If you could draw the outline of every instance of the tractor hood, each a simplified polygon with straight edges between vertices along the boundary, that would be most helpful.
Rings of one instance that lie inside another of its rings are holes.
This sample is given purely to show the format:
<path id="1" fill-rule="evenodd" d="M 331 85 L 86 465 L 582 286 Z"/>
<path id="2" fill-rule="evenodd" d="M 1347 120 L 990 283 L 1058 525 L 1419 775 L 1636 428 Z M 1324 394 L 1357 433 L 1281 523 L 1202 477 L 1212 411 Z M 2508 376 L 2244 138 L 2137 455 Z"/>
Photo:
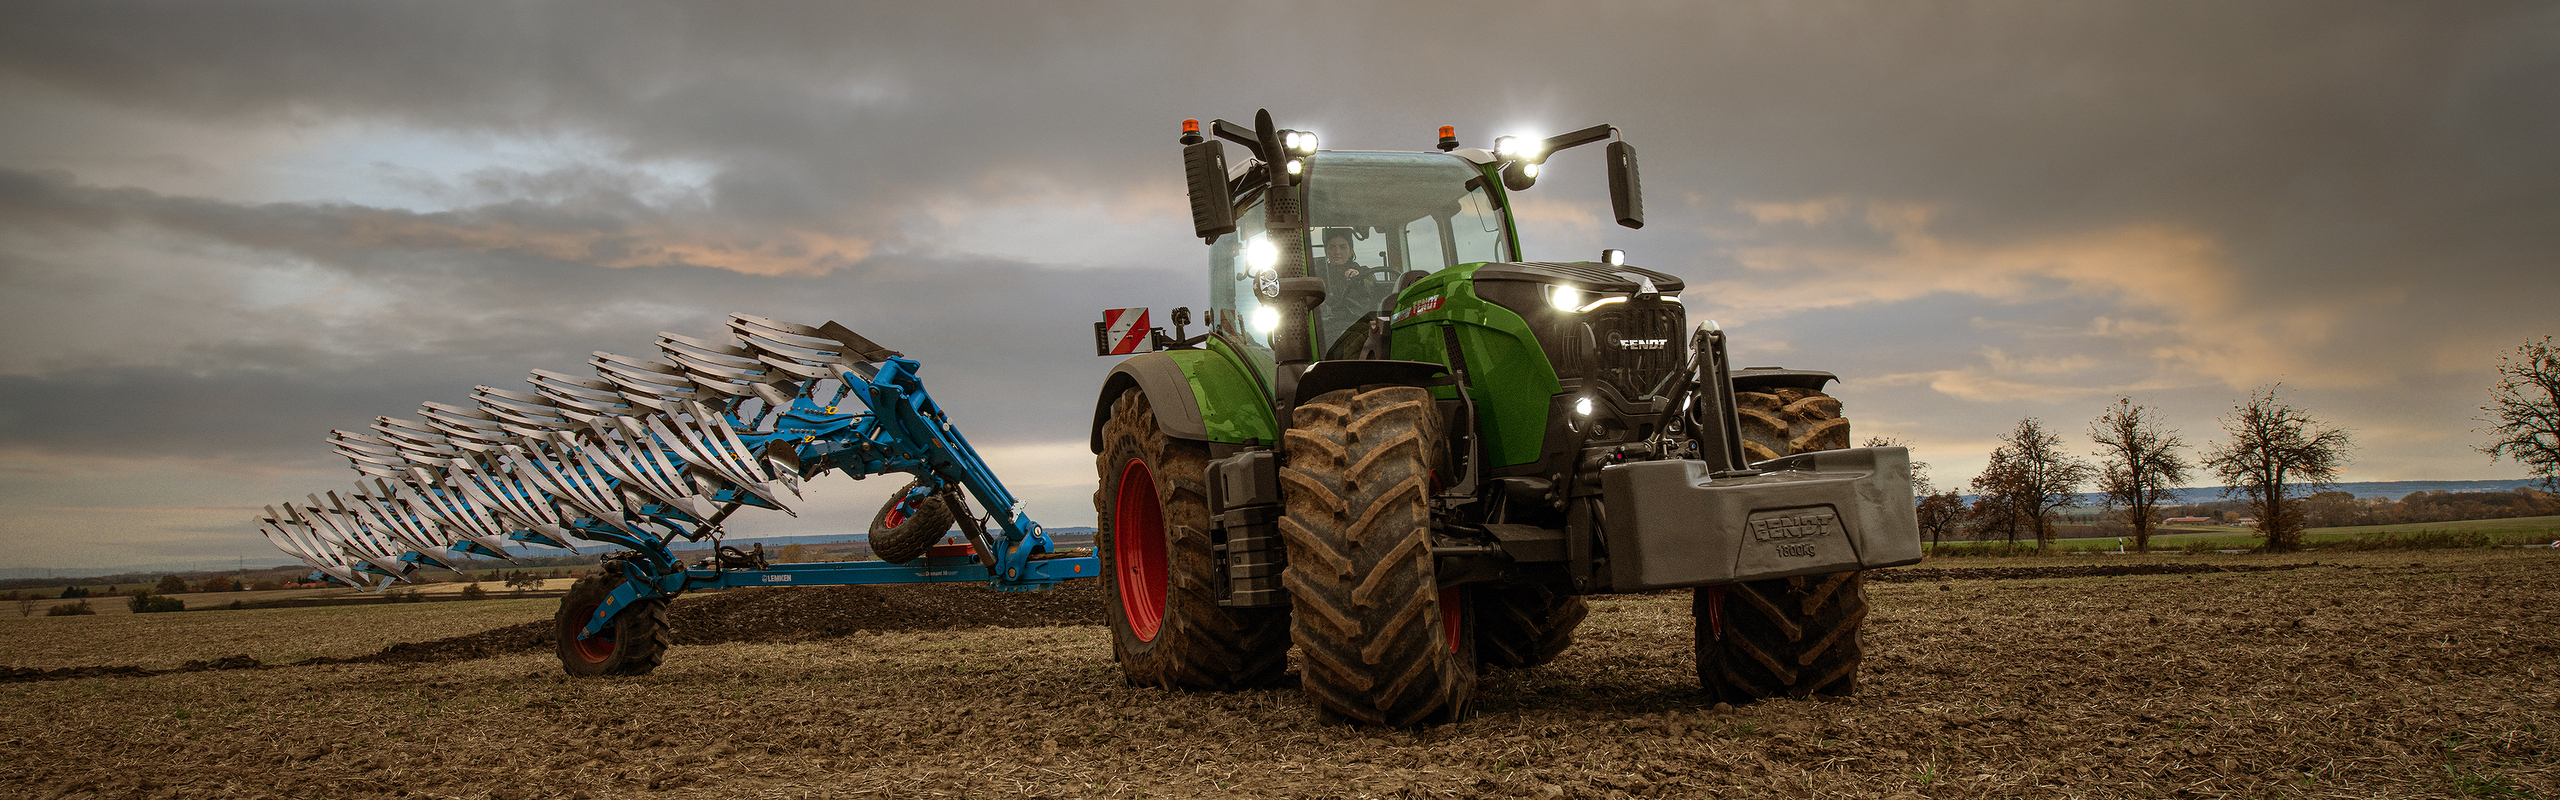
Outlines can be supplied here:
<path id="1" fill-rule="evenodd" d="M 1664 294 L 1676 294 L 1684 287 L 1683 281 L 1675 276 L 1638 267 L 1590 262 L 1568 263 L 1542 262 L 1489 263 L 1474 272 L 1473 279 L 1477 281 L 1520 281 L 1544 284 L 1564 284 L 1597 294 L 1632 293 L 1639 289 L 1641 281 L 1649 280 L 1656 290 Z"/>

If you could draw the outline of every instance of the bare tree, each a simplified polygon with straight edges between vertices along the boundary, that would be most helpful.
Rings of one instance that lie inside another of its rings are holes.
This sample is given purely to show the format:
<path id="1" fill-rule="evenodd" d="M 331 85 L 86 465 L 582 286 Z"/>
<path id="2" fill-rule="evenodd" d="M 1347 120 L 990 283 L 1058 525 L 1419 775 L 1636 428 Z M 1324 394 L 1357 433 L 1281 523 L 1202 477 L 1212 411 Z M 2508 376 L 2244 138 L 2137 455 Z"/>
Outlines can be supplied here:
<path id="1" fill-rule="evenodd" d="M 2223 421 L 2223 428 L 2232 438 L 2228 444 L 2215 445 L 2208 451 L 2205 463 L 2225 485 L 2225 495 L 2243 494 L 2270 551 L 2299 550 L 2302 518 L 2291 493 L 2328 489 L 2346 462 L 2352 443 L 2346 430 L 2327 427 L 2308 413 L 2278 401 L 2275 386 L 2258 391 Z"/>
<path id="2" fill-rule="evenodd" d="M 1960 495 L 1951 490 L 1921 496 L 1917 501 L 1916 511 L 1920 530 L 1928 536 L 1933 546 L 1939 543 L 1965 517 L 1965 507 Z"/>
<path id="3" fill-rule="evenodd" d="M 2481 420 L 2493 424 L 2487 430 L 2499 437 L 2488 446 L 2475 448 L 2493 457 L 2506 457 L 2528 467 L 2532 475 L 2539 477 L 2546 490 L 2560 490 L 2560 349 L 2553 346 L 2551 336 L 2537 342 L 2529 340 L 2511 355 L 2502 357 L 2498 367 L 2499 381 L 2491 387 L 2491 403 L 2480 408 L 2491 416 Z"/>
<path id="4" fill-rule="evenodd" d="M 1970 483 L 1977 496 L 1967 514 L 1974 524 L 1976 538 L 1987 541 L 1997 536 L 2014 545 L 2024 517 L 2012 502 L 2012 495 L 1997 488 L 2018 485 L 2024 481 L 2024 470 L 2012 450 L 2004 445 L 1994 449 L 1984 470 Z"/>
<path id="5" fill-rule="evenodd" d="M 2031 529 L 2040 548 L 2050 546 L 2057 533 L 2050 518 L 2054 510 L 2077 505 L 2077 489 L 2089 480 L 2093 468 L 2062 450 L 2060 437 L 2043 429 L 2037 418 L 2023 418 L 1992 453 L 1989 467 L 1971 483 L 1977 494 L 1976 515 L 2007 530 L 2012 543 L 2018 527 Z"/>
<path id="6" fill-rule="evenodd" d="M 2188 446 L 2176 432 L 2162 430 L 2155 409 L 2132 403 L 2129 397 L 2122 397 L 2092 423 L 2091 438 L 2100 446 L 2097 482 L 2109 511 L 2123 507 L 2135 535 L 2137 552 L 2147 552 L 2157 506 L 2175 499 L 2174 490 L 2188 481 L 2188 464 L 2176 451 Z"/>

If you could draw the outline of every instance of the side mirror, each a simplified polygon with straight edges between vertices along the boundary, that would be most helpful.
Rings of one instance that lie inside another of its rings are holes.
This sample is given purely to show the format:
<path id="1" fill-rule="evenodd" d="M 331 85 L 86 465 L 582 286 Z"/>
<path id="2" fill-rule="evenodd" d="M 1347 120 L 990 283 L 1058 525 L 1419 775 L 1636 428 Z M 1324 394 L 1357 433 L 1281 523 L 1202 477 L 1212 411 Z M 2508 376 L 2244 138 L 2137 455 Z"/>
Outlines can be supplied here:
<path id="1" fill-rule="evenodd" d="M 1644 225 L 1641 192 L 1636 155 L 1631 145 L 1624 141 L 1610 143 L 1606 150 L 1608 162 L 1607 173 L 1613 210 L 1619 225 L 1633 229 L 1640 229 Z"/>
<path id="2" fill-rule="evenodd" d="M 1232 199 L 1227 182 L 1228 169 L 1221 142 L 1214 140 L 1207 140 L 1184 146 L 1184 159 L 1189 198 L 1196 234 L 1207 242 L 1237 230 Z"/>

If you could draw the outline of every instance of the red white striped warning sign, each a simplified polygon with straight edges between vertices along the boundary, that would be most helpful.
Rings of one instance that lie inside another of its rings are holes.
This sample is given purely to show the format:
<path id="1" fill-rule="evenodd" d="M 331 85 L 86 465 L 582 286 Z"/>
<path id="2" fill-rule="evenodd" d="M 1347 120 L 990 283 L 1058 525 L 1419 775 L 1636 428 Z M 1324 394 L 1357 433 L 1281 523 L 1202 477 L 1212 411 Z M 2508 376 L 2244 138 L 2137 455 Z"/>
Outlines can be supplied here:
<path id="1" fill-rule="evenodd" d="M 1149 323 L 1149 309 L 1145 307 L 1105 309 L 1103 321 L 1097 327 L 1097 348 L 1101 355 L 1122 355 L 1152 351 L 1151 327 Z"/>

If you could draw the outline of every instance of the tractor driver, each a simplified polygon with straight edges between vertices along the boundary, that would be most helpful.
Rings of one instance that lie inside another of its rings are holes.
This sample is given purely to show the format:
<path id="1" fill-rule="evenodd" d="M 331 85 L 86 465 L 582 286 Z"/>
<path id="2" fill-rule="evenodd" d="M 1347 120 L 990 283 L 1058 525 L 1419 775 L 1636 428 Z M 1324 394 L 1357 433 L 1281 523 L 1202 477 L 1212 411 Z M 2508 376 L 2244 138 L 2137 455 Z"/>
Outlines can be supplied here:
<path id="1" fill-rule="evenodd" d="M 1367 336 L 1367 322 L 1377 316 L 1379 308 L 1394 291 L 1396 275 L 1385 267 L 1359 264 L 1355 250 L 1356 237 L 1353 228 L 1333 227 L 1323 231 L 1324 260 L 1316 270 L 1330 286 L 1323 313 L 1325 335 L 1336 340 L 1327 348 L 1326 359 L 1355 358 L 1359 347 Z"/>
<path id="2" fill-rule="evenodd" d="M 1351 228 L 1336 227 L 1326 229 L 1323 239 L 1325 258 L 1323 275 L 1348 302 L 1348 307 L 1366 311 L 1374 310 L 1393 286 L 1395 276 L 1383 267 L 1359 264 L 1355 250 L 1355 236 Z"/>

